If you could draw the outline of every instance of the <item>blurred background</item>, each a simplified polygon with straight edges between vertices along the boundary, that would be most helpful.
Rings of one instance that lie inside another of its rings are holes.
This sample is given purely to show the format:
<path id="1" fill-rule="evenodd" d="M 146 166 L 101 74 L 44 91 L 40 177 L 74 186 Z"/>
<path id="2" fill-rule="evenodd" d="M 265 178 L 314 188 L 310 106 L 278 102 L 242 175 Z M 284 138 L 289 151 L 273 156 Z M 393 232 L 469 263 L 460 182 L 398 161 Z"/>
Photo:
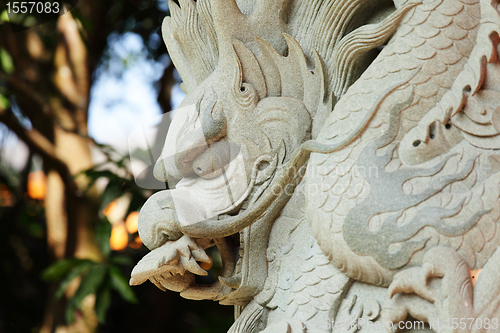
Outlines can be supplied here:
<path id="1" fill-rule="evenodd" d="M 191 301 L 180 298 L 177 293 L 160 291 L 149 282 L 134 288 L 128 286 L 131 269 L 148 251 L 142 244 L 137 232 L 138 210 L 153 191 L 139 187 L 134 180 L 129 156 L 128 137 L 138 124 L 162 115 L 167 121 L 184 96 L 180 88 L 180 77 L 171 62 L 161 36 L 161 22 L 169 13 L 167 0 L 80 0 L 69 13 L 41 25 L 31 15 L 8 16 L 5 3 L 0 0 L 0 332 L 173 332 L 226 332 L 233 320 L 233 308 L 208 301 Z M 161 148 L 165 133 L 156 135 L 154 145 Z M 214 256 L 214 273 L 220 263 Z"/>

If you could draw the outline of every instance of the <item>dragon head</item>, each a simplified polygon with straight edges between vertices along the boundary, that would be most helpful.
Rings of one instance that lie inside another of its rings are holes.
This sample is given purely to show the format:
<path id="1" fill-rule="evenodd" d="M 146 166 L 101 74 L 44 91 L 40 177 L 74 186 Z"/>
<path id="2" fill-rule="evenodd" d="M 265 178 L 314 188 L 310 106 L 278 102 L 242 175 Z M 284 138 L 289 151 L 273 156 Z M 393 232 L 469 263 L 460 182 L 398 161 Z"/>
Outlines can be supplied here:
<path id="1" fill-rule="evenodd" d="M 230 6 L 212 2 L 210 22 L 203 25 L 209 37 L 211 25 L 218 38 L 216 46 L 207 39 L 205 54 L 193 54 L 187 39 L 180 37 L 190 24 L 203 18 L 203 2 L 194 3 L 185 1 L 180 9 L 171 1 L 172 17 L 164 19 L 163 32 L 170 55 L 184 80 L 183 88 L 187 93 L 171 124 L 162 153 L 154 168 L 155 177 L 169 183 L 171 190 L 161 191 L 150 197 L 141 210 L 139 221 L 139 233 L 144 244 L 152 251 L 133 270 L 131 284 L 139 284 L 149 279 L 161 288 L 179 291 L 183 297 L 195 299 L 216 299 L 225 304 L 244 304 L 262 288 L 265 275 L 260 280 L 258 270 L 266 269 L 265 256 L 269 231 L 273 220 L 269 208 L 291 193 L 282 193 L 281 189 L 290 184 L 290 177 L 283 177 L 285 167 L 296 162 L 291 160 L 294 152 L 305 141 L 311 138 L 312 119 L 321 106 L 326 108 L 323 69 L 319 55 L 314 52 L 314 67 L 309 61 L 296 40 L 282 32 L 280 21 L 270 17 L 270 24 L 251 24 L 251 20 L 263 20 L 257 7 L 251 16 L 243 14 L 236 5 Z M 190 264 L 192 269 L 182 264 L 207 248 L 217 245 L 223 265 L 218 281 L 210 286 L 195 284 L 193 274 L 204 275 L 204 271 Z M 203 62 L 209 50 L 218 51 L 213 63 Z M 230 30 L 235 26 L 260 26 L 260 30 L 244 29 Z M 192 239 L 188 246 L 183 239 L 187 236 Z M 172 246 L 176 242 L 183 245 L 182 249 Z M 253 262 L 263 260 L 264 265 Z"/>
<path id="2" fill-rule="evenodd" d="M 178 290 L 185 298 L 218 300 L 223 304 L 244 305 L 263 288 L 267 272 L 266 254 L 271 227 L 301 178 L 310 152 L 328 153 L 342 147 L 344 141 L 333 145 L 314 141 L 332 111 L 334 103 L 358 77 L 373 56 L 370 51 L 383 44 L 393 33 L 400 19 L 412 6 L 404 7 L 379 22 L 365 25 L 368 11 L 373 11 L 379 1 L 359 3 L 355 1 L 346 5 L 341 1 L 326 1 L 317 5 L 306 1 L 293 4 L 291 0 L 222 1 L 200 0 L 180 0 L 181 7 L 169 0 L 171 16 L 165 19 L 162 31 L 171 58 L 183 80 L 181 87 L 187 94 L 171 124 L 162 153 L 154 168 L 156 178 L 168 182 L 171 190 L 158 192 L 147 200 L 140 214 L 139 233 L 145 245 L 152 250 L 133 270 L 131 284 L 139 284 L 149 279 L 162 289 Z M 216 245 L 222 257 L 222 270 L 216 283 L 206 286 L 196 284 L 193 274 L 207 274 L 195 262 L 207 260 L 204 250 Z M 344 11 L 349 14 L 331 18 L 337 11 Z"/>

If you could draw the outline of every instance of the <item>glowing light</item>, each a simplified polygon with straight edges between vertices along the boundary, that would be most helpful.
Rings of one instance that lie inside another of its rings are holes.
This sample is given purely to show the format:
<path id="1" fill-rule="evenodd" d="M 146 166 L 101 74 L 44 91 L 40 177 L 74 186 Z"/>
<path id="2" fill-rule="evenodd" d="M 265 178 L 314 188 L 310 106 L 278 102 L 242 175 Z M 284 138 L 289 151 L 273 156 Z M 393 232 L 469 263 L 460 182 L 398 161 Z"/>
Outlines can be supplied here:
<path id="1" fill-rule="evenodd" d="M 110 242 L 110 247 L 112 250 L 119 251 L 123 250 L 127 247 L 128 243 L 128 235 L 126 227 L 124 223 L 121 223 L 113 225 L 111 233 Z"/>
<path id="2" fill-rule="evenodd" d="M 127 193 L 116 199 L 111 202 L 104 208 L 103 213 L 111 224 L 114 225 L 119 223 L 123 223 L 130 205 L 131 197 L 130 193 Z"/>
<path id="3" fill-rule="evenodd" d="M 133 234 L 137 232 L 138 230 L 138 224 L 139 212 L 135 211 L 129 214 L 126 220 L 126 225 L 127 231 L 131 234 Z"/>
<path id="4" fill-rule="evenodd" d="M 29 196 L 33 199 L 39 200 L 43 200 L 45 198 L 47 186 L 46 177 L 43 171 L 35 171 L 37 172 L 32 172 L 28 175 L 27 192 Z"/>
<path id="5" fill-rule="evenodd" d="M 134 249 L 139 249 L 142 245 L 142 241 L 139 236 L 136 236 L 133 242 L 130 243 L 129 246 Z"/>
<path id="6" fill-rule="evenodd" d="M 202 269 L 207 270 L 209 270 L 213 265 L 213 261 L 211 257 L 209 255 L 210 262 L 208 263 L 203 262 L 199 263 L 199 265 Z"/>
<path id="7" fill-rule="evenodd" d="M 110 216 L 111 212 L 115 209 L 116 205 L 116 200 L 114 200 L 111 202 L 104 208 L 103 213 L 106 217 Z"/>

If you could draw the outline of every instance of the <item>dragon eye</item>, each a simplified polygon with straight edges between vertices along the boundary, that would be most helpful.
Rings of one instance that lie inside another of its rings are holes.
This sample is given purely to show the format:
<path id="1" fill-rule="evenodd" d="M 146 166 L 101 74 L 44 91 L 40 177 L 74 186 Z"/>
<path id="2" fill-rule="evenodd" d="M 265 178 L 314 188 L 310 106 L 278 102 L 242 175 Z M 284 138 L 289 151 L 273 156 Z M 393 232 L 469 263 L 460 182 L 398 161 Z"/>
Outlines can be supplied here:
<path id="1" fill-rule="evenodd" d="M 259 101 L 259 97 L 255 89 L 251 84 L 247 83 L 242 83 L 240 87 L 235 87 L 235 89 L 233 92 L 239 104 L 244 107 L 251 107 L 249 106 L 254 105 Z"/>

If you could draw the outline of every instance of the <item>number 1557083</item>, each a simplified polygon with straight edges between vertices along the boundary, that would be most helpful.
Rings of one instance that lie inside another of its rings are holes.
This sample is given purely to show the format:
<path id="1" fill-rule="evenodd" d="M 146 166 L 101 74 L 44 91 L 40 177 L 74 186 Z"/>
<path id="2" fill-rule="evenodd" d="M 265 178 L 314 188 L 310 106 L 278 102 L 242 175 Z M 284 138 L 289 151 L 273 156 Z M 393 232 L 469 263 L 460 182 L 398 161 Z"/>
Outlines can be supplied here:
<path id="1" fill-rule="evenodd" d="M 60 6 L 59 2 L 51 2 L 32 1 L 28 2 L 7 2 L 7 12 L 8 14 L 12 13 L 16 14 L 20 13 L 21 14 L 44 14 L 42 13 L 51 14 L 58 14 L 60 11 Z"/>

